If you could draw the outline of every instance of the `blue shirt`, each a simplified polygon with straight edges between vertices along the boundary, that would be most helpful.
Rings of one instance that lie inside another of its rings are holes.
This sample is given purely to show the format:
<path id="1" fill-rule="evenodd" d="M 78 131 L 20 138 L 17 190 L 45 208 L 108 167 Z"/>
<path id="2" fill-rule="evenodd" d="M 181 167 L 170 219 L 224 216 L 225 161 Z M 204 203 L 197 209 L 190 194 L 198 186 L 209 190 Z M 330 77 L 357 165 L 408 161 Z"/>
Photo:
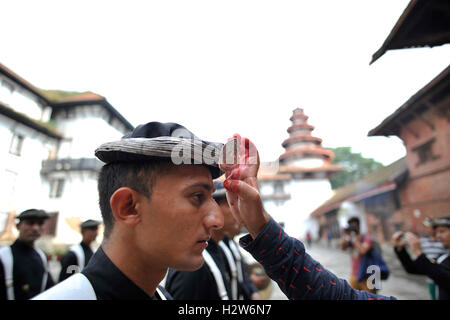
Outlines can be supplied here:
<path id="1" fill-rule="evenodd" d="M 240 245 L 254 257 L 264 268 L 268 276 L 276 282 L 287 297 L 292 300 L 394 300 L 396 297 L 388 297 L 354 289 L 349 285 L 347 281 L 340 279 L 321 265 L 305 252 L 305 248 L 302 242 L 287 235 L 279 224 L 271 218 L 269 222 L 253 241 L 249 234 L 240 239 Z"/>

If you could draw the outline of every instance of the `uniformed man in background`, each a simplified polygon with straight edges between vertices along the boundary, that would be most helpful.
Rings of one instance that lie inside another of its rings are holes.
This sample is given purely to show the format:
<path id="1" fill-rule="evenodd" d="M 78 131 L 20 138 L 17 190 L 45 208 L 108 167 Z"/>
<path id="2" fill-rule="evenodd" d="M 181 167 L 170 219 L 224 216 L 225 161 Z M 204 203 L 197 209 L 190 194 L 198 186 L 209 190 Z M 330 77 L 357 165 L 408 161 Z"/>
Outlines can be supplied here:
<path id="1" fill-rule="evenodd" d="M 233 239 L 236 236 L 241 233 L 242 225 L 236 221 L 232 214 L 226 198 L 226 189 L 224 188 L 223 181 L 216 180 L 214 181 L 215 191 L 212 196 L 213 198 L 218 204 L 224 216 L 224 223 L 223 230 L 224 236 L 222 240 L 218 243 L 224 251 L 228 260 L 232 275 L 232 297 L 236 300 L 259 300 L 260 296 L 247 271 L 248 267 L 242 255 Z"/>
<path id="2" fill-rule="evenodd" d="M 35 247 L 35 241 L 41 236 L 43 224 L 50 217 L 44 210 L 30 209 L 22 212 L 17 218 L 18 220 L 17 227 L 19 234 L 18 239 L 10 246 L 5 246 L 0 249 L 0 300 L 26 300 L 31 298 L 54 285 L 54 282 L 48 270 L 48 263 L 47 258 L 43 251 Z"/>
<path id="3" fill-rule="evenodd" d="M 71 246 L 68 251 L 61 260 L 61 271 L 59 277 L 59 282 L 63 281 L 69 277 L 73 274 L 81 271 L 88 263 L 94 252 L 90 245 L 96 240 L 98 233 L 98 226 L 102 223 L 99 221 L 89 219 L 80 224 L 82 239 L 81 243 Z"/>

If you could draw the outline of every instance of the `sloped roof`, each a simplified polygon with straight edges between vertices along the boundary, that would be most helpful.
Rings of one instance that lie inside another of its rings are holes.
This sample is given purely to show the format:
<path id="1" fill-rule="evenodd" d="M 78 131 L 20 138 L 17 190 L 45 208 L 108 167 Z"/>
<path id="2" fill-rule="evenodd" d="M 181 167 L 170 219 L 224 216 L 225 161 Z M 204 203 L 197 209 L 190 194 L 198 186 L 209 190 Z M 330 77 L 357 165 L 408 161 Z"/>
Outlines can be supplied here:
<path id="1" fill-rule="evenodd" d="M 4 115 L 9 118 L 16 120 L 16 121 L 34 129 L 50 137 L 58 139 L 62 139 L 63 137 L 62 133 L 60 132 L 50 124 L 37 120 L 33 119 L 22 113 L 20 113 L 7 106 L 5 106 L 0 103 L 0 114 Z"/>
<path id="2" fill-rule="evenodd" d="M 40 89 L 36 87 L 13 71 L 8 68 L 4 65 L 0 63 L 0 74 L 4 75 L 13 81 L 21 85 L 21 86 L 37 95 L 40 98 L 44 100 L 48 103 L 50 102 L 42 93 Z"/>
<path id="3" fill-rule="evenodd" d="M 46 90 L 38 88 L 2 64 L 0 62 L 0 74 L 4 75 L 16 83 L 35 94 L 53 108 L 54 110 L 78 105 L 82 105 L 94 103 L 98 103 L 102 105 L 125 126 L 126 130 L 133 130 L 134 126 L 119 113 L 103 96 L 89 91 L 85 92 L 80 92 L 57 90 Z"/>
<path id="4" fill-rule="evenodd" d="M 69 101 L 86 100 L 86 96 L 90 96 L 91 100 L 94 97 L 98 99 L 103 98 L 102 96 L 95 94 L 91 92 L 79 92 L 71 91 L 55 90 L 51 90 L 39 89 L 43 96 L 45 96 L 48 100 L 53 102 L 54 103 L 59 103 Z"/>
<path id="5" fill-rule="evenodd" d="M 52 103 L 52 108 L 56 111 L 82 105 L 99 104 L 103 106 L 106 110 L 116 118 L 124 125 L 127 130 L 131 131 L 135 128 L 131 123 L 108 102 L 107 99 L 102 96 L 92 92 L 82 92 L 84 93 L 73 94 L 69 94 L 61 99 L 57 102 Z"/>
<path id="6" fill-rule="evenodd" d="M 312 136 L 308 131 L 308 134 L 303 133 L 299 133 L 291 134 L 288 138 L 283 141 L 282 146 L 285 147 L 289 144 L 293 142 L 302 141 L 314 142 L 320 144 L 322 143 L 322 139 L 317 137 Z"/>
<path id="7" fill-rule="evenodd" d="M 401 158 L 390 165 L 379 169 L 371 173 L 359 180 L 335 190 L 334 195 L 311 213 L 310 216 L 315 217 L 322 215 L 329 211 L 337 209 L 345 201 L 356 201 L 389 191 L 395 189 L 399 183 L 401 179 L 407 172 L 407 167 L 406 158 Z"/>
<path id="8" fill-rule="evenodd" d="M 415 47 L 423 47 L 427 46 L 431 47 L 450 43 L 450 9 L 448 1 L 442 0 L 412 0 L 402 14 L 379 50 L 373 54 L 371 64 L 381 57 L 386 51 L 394 49 L 401 49 Z"/>
<path id="9" fill-rule="evenodd" d="M 319 147 L 301 146 L 292 149 L 286 150 L 278 159 L 282 160 L 291 156 L 296 155 L 304 156 L 305 155 L 316 155 L 324 157 L 324 158 L 333 159 L 334 155 L 334 153 L 330 150 Z"/>

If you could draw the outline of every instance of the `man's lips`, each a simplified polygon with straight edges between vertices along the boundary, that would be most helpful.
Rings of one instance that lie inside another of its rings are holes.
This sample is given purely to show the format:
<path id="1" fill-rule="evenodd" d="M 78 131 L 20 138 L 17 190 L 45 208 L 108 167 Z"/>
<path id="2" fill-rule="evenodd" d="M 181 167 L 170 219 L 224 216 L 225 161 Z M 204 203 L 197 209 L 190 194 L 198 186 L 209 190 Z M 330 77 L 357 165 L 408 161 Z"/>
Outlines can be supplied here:
<path id="1" fill-rule="evenodd" d="M 209 241 L 211 237 L 210 236 L 208 237 L 201 238 L 201 239 L 197 241 L 197 243 L 206 245 L 206 246 L 208 245 L 208 241 Z"/>

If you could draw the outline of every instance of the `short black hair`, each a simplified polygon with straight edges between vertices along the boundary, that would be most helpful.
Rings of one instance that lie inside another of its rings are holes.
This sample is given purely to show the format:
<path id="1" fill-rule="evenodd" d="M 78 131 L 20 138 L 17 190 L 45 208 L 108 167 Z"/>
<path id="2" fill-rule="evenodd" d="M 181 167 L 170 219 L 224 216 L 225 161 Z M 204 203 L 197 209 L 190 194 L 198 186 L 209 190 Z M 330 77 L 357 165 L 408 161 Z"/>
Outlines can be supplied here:
<path id="1" fill-rule="evenodd" d="M 353 217 L 348 220 L 348 224 L 355 223 L 357 223 L 358 226 L 360 226 L 360 221 L 358 217 Z"/>
<path id="2" fill-rule="evenodd" d="M 151 161 L 114 162 L 105 165 L 101 168 L 98 179 L 99 204 L 104 226 L 104 238 L 108 238 L 113 230 L 115 220 L 110 205 L 110 200 L 115 191 L 122 187 L 127 187 L 144 195 L 150 199 L 152 191 L 156 178 L 166 171 L 170 165 L 166 160 L 153 160 Z"/>

